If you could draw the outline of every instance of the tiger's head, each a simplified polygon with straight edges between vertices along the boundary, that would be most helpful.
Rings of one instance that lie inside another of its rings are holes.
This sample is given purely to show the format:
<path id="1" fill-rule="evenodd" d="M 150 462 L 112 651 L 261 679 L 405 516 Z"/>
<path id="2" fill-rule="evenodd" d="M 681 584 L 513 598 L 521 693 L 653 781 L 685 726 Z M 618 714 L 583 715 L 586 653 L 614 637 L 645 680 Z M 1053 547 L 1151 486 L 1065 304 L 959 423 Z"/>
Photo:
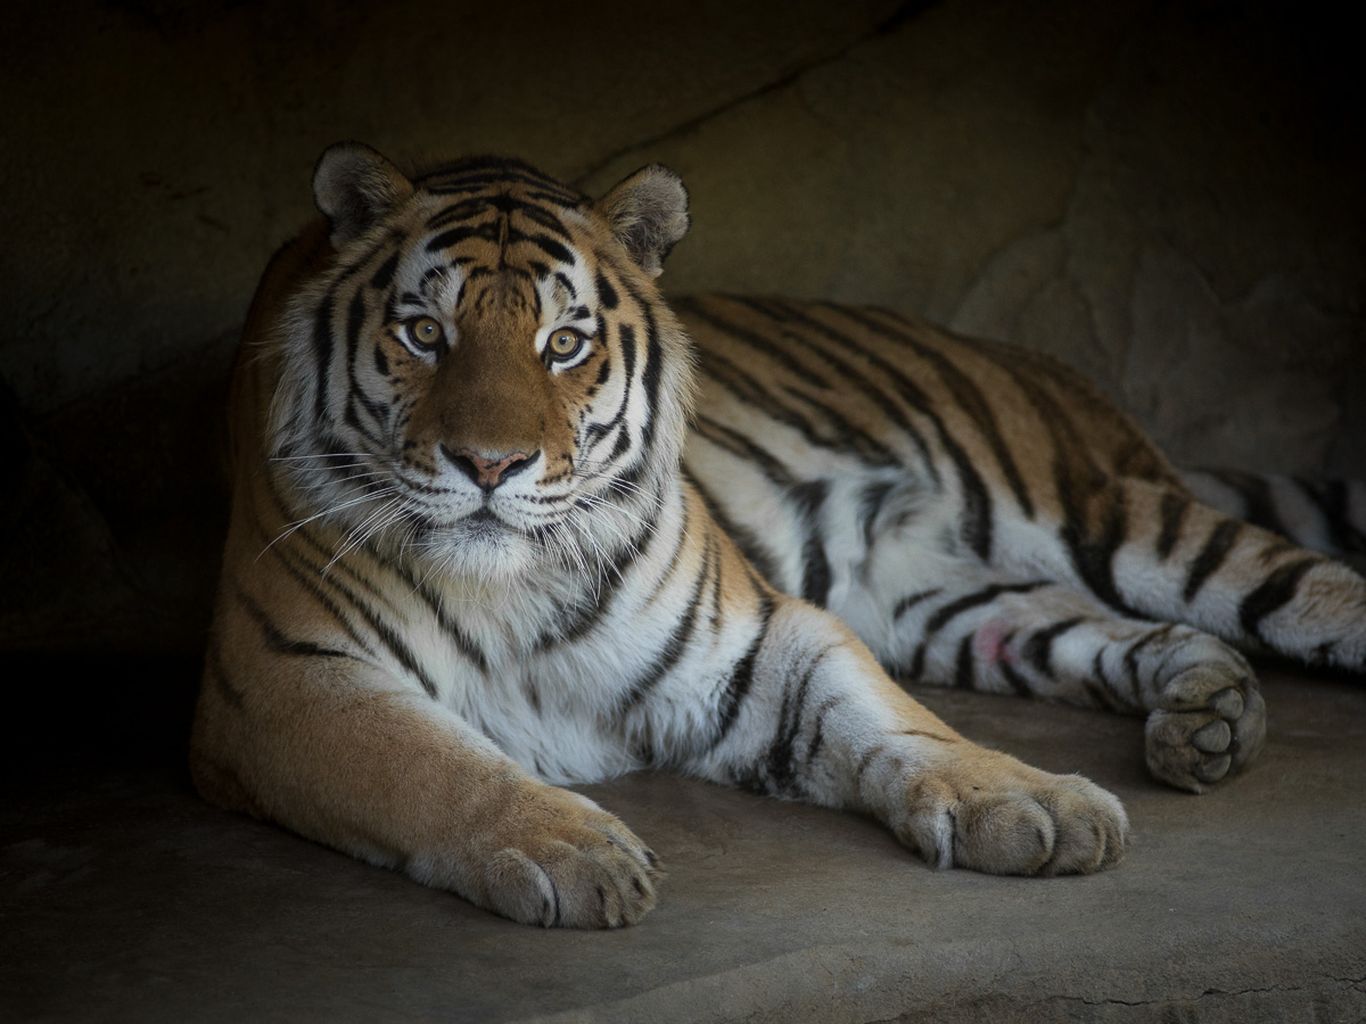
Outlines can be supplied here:
<path id="1" fill-rule="evenodd" d="M 489 579 L 525 574 L 551 562 L 578 566 L 637 542 L 656 510 L 661 488 L 677 470 L 692 390 L 692 346 L 654 286 L 665 256 L 688 228 L 687 195 L 677 175 L 661 166 L 646 166 L 596 202 L 519 161 L 497 158 L 465 159 L 410 178 L 370 147 L 343 142 L 326 150 L 314 171 L 314 199 L 327 221 L 332 252 L 320 272 L 295 294 L 280 325 L 281 371 L 271 414 L 269 447 L 307 513 L 328 516 L 346 532 L 346 542 L 420 552 L 453 570 Z"/>

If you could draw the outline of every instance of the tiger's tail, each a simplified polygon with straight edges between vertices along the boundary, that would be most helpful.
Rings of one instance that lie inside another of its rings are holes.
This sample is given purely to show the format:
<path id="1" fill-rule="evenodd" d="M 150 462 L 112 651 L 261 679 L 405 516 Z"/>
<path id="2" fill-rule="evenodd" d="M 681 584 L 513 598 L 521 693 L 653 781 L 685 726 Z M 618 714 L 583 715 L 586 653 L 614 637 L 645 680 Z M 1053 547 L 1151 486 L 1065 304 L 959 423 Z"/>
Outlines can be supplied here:
<path id="1" fill-rule="evenodd" d="M 1366 480 L 1311 480 L 1298 476 L 1253 473 L 1238 470 L 1203 468 L 1180 470 L 1181 481 L 1199 501 L 1223 513 L 1284 536 L 1299 546 L 1337 557 L 1366 555 Z"/>

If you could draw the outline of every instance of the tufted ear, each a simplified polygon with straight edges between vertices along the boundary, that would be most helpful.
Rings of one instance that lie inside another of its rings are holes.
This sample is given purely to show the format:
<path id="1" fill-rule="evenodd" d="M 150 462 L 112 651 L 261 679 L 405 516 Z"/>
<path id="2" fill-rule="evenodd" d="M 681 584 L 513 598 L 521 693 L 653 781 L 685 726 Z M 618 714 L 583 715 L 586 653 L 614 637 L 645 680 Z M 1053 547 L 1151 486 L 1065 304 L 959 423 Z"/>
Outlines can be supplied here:
<path id="1" fill-rule="evenodd" d="M 687 192 L 679 176 L 664 166 L 653 164 L 636 171 L 617 185 L 595 204 L 597 211 L 606 219 L 614 234 L 640 266 L 653 278 L 661 274 L 663 262 L 673 247 L 686 233 L 690 224 Z"/>
<path id="2" fill-rule="evenodd" d="M 412 194 L 412 184 L 396 167 L 374 149 L 357 142 L 339 142 L 327 148 L 320 157 L 314 171 L 313 188 L 315 203 L 331 224 L 331 242 L 337 248 L 363 233 Z"/>

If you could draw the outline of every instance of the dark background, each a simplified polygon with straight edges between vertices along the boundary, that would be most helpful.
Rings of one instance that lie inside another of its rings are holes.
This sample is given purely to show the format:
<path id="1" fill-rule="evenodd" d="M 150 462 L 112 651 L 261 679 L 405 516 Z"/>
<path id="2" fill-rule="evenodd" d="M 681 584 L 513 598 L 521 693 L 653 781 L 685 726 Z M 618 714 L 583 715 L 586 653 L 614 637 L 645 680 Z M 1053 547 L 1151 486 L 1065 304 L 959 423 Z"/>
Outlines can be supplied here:
<path id="1" fill-rule="evenodd" d="M 1091 375 L 1183 462 L 1366 477 L 1366 159 L 1361 37 L 1345 4 L 1158 3 L 1151 0 L 586 3 L 151 3 L 10 3 L 0 24 L 0 466 L 0 1020 L 522 1019 L 575 1006 L 579 1016 L 799 1019 L 1074 1020 L 1355 1020 L 1362 1017 L 1366 738 L 1362 688 L 1265 671 L 1272 737 L 1255 770 L 1198 801 L 1146 778 L 1138 721 L 939 688 L 915 695 L 970 736 L 1052 771 L 1082 771 L 1123 798 L 1138 836 L 1128 864 L 1090 880 L 1030 882 L 918 870 L 874 822 L 649 774 L 588 790 L 659 849 L 671 871 L 662 906 L 641 929 L 595 935 L 522 930 L 454 899 L 203 803 L 193 792 L 184 755 L 226 513 L 221 452 L 228 366 L 253 287 L 270 253 L 311 215 L 310 174 L 319 151 L 338 138 L 365 139 L 400 161 L 502 149 L 598 192 L 648 160 L 673 164 L 691 186 L 695 230 L 674 252 L 662 283 L 676 292 L 714 288 L 876 302 L 1051 352 Z"/>
<path id="2" fill-rule="evenodd" d="M 0 650 L 61 699 L 119 677 L 121 686 L 172 686 L 188 701 L 208 616 L 225 508 L 220 449 L 227 366 L 254 283 L 271 251 L 311 216 L 310 171 L 320 149 L 339 138 L 365 139 L 400 161 L 486 150 L 518 154 L 595 192 L 649 160 L 674 165 L 692 188 L 694 227 L 667 267 L 664 285 L 676 292 L 714 288 L 876 302 L 1053 352 L 1091 375 L 1156 434 L 1179 462 L 1366 476 L 1365 163 L 1357 34 L 1326 5 L 1119 2 L 735 3 L 459 4 L 412 1 L 335 12 L 333 4 L 30 3 L 8 19 L 0 62 L 5 101 L 0 248 L 0 422 L 8 472 L 0 540 Z"/>

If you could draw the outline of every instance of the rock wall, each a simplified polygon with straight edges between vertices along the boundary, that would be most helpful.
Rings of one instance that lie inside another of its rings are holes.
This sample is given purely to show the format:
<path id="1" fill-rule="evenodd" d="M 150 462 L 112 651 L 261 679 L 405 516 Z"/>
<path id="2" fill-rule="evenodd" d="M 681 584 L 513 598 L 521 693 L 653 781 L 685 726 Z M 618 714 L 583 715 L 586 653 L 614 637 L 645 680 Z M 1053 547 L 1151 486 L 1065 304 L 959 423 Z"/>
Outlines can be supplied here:
<path id="1" fill-rule="evenodd" d="M 0 335 L 1 429 L 18 476 L 0 544 L 0 647 L 191 651 L 202 642 L 222 514 L 216 441 L 227 361 L 256 277 L 272 250 L 310 215 L 309 175 L 318 151 L 336 138 L 363 138 L 400 160 L 477 151 L 513 152 L 595 191 L 653 159 L 674 165 L 691 185 L 695 231 L 675 252 L 663 281 L 676 292 L 716 288 L 873 302 L 919 312 L 965 332 L 1007 338 L 1052 352 L 1093 376 L 1182 462 L 1366 476 L 1366 161 L 1360 83 L 1345 16 L 1304 5 L 1128 2 L 761 3 L 473 5 L 406 0 L 338 14 L 331 4 L 142 2 L 31 6 L 13 17 L 0 49 L 8 103 L 0 175 L 0 288 L 9 328 Z"/>

